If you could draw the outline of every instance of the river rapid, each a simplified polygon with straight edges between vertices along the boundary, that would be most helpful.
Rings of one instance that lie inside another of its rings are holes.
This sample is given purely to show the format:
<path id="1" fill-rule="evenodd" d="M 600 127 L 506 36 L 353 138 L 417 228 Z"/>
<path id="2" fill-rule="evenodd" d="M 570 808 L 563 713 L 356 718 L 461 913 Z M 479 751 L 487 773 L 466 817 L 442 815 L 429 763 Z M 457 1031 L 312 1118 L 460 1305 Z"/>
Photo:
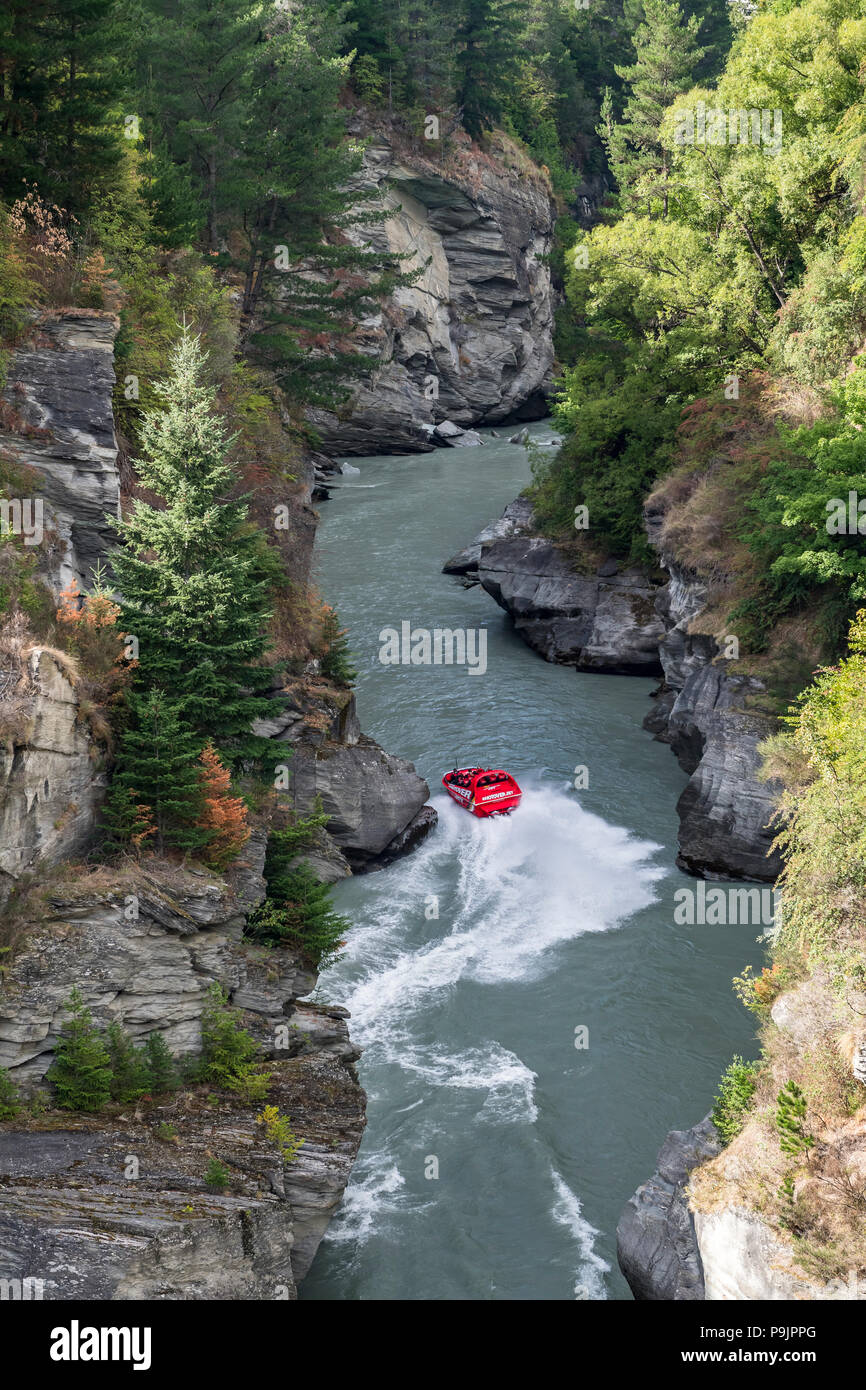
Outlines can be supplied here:
<path id="1" fill-rule="evenodd" d="M 666 1131 L 698 1122 L 709 1108 L 721 1072 L 735 1052 L 754 1056 L 753 1023 L 731 993 L 731 977 L 762 955 L 753 926 L 676 925 L 674 893 L 695 883 L 676 869 L 676 800 L 686 781 L 671 752 L 640 728 L 655 681 L 584 673 L 545 663 L 522 642 L 489 596 L 440 573 L 442 565 L 515 497 L 530 479 L 526 450 L 485 434 L 484 448 L 442 449 L 427 455 L 357 459 L 320 510 L 318 584 L 349 630 L 358 671 L 358 710 L 363 728 L 389 751 L 410 758 L 429 783 L 440 825 L 420 850 L 391 868 L 336 885 L 336 904 L 354 923 L 343 958 L 322 976 L 317 996 L 350 1009 L 352 1039 L 365 1049 L 358 1070 L 369 1097 L 369 1125 L 348 1190 L 301 1291 L 301 1299 L 623 1299 L 631 1296 L 615 1263 L 615 1229 L 623 1204 L 651 1171 Z M 487 671 L 471 676 L 465 667 L 381 665 L 379 632 L 406 621 L 416 628 L 486 628 Z M 440 778 L 455 762 L 507 767 L 525 790 L 521 807 L 509 817 L 480 822 L 443 794 Z M 537 441 L 551 438 L 549 423 L 529 427 Z M 575 768 L 588 769 L 588 786 L 575 789 Z"/>

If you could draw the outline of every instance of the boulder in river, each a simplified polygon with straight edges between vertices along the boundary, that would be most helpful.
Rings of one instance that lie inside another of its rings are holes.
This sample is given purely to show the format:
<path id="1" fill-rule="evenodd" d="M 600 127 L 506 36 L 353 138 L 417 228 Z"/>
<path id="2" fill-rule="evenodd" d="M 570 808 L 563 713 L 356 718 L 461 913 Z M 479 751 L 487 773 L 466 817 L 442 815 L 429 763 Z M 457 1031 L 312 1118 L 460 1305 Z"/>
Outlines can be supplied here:
<path id="1" fill-rule="evenodd" d="M 597 569 L 584 575 L 576 572 L 566 554 L 549 539 L 522 528 L 519 533 L 501 536 L 482 543 L 477 569 L 479 582 L 512 617 L 517 633 L 546 660 L 596 672 L 651 675 L 661 673 L 658 645 L 665 629 L 654 607 L 658 585 L 637 565 L 604 577 Z"/>

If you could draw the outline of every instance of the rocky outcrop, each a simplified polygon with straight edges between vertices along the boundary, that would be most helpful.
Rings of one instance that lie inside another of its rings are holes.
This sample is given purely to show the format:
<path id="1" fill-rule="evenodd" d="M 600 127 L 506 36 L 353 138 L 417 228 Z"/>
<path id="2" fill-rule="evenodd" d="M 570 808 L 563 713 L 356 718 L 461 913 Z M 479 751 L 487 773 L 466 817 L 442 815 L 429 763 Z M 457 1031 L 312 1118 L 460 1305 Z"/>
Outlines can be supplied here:
<path id="1" fill-rule="evenodd" d="M 664 631 L 658 648 L 665 678 L 655 707 L 644 724 L 660 740 L 669 743 L 690 779 L 677 804 L 680 821 L 678 865 L 688 872 L 713 878 L 775 879 L 781 870 L 781 856 L 770 848 L 776 832 L 771 826 L 778 786 L 760 780 L 758 744 L 773 731 L 773 720 L 754 706 L 766 689 L 756 677 L 739 675 L 723 657 L 715 637 L 691 630 L 706 601 L 706 587 L 659 546 L 661 562 L 670 575 L 669 583 L 656 595 L 656 610 Z M 648 515 L 648 536 L 657 543 L 660 516 Z"/>
<path id="2" fill-rule="evenodd" d="M 63 654 L 38 646 L 0 667 L 0 678 L 5 677 L 0 712 L 0 906 L 7 899 L 14 884 L 38 867 L 47 868 L 82 851 L 90 840 L 96 813 L 103 799 L 106 784 L 104 754 L 82 712 L 73 667 Z"/>
<path id="3" fill-rule="evenodd" d="M 514 502 L 493 526 L 462 553 L 447 563 L 449 572 L 471 573 L 476 546 L 480 552 L 476 564 L 479 583 L 513 619 L 516 632 L 547 661 L 572 666 L 581 671 L 651 675 L 661 672 L 657 646 L 664 629 L 654 607 L 657 588 L 640 567 L 621 569 L 615 561 L 609 561 L 587 575 L 577 573 L 563 550 L 544 536 L 533 534 L 531 510 Z"/>
<path id="4" fill-rule="evenodd" d="M 59 1129 L 56 1114 L 0 1128 L 0 1278 L 44 1280 L 44 1298 L 292 1299 L 346 1185 L 364 1128 L 364 1096 L 352 1066 L 359 1054 L 348 1037 L 345 1010 L 298 1002 L 315 987 L 316 975 L 292 952 L 273 947 L 265 953 L 241 940 L 246 915 L 263 897 L 264 834 L 254 834 L 230 881 L 155 861 L 112 874 L 111 888 L 101 886 L 106 872 L 62 881 L 10 964 L 0 1001 L 0 1061 L 26 1093 L 39 1083 L 50 1064 L 69 992 L 77 984 L 99 1024 L 117 1020 L 138 1040 L 157 1030 L 180 1057 L 198 1052 L 207 990 L 215 980 L 224 986 L 273 1065 L 268 1102 L 290 1117 L 295 1135 L 304 1142 L 296 1158 L 286 1163 L 256 1121 L 257 1107 L 225 1095 L 210 1098 L 199 1090 L 182 1092 L 160 1104 L 131 1105 L 114 1117 L 71 1115 Z M 225 1193 L 208 1189 L 203 1177 L 212 1156 L 219 1158 L 232 1175 Z"/>
<path id="5" fill-rule="evenodd" d="M 42 1128 L 37 1120 L 26 1132 L 6 1125 L 0 1133 L 0 1279 L 38 1280 L 45 1300 L 140 1300 L 229 1301 L 293 1299 L 344 1189 L 364 1128 L 363 1093 L 345 1066 L 326 1055 L 309 1054 L 274 1065 L 268 1102 L 291 1117 L 296 1135 L 305 1140 L 295 1160 L 285 1163 L 255 1118 L 260 1107 L 222 1096 L 215 1104 L 202 1095 L 189 1095 L 144 1111 L 133 1106 L 112 1125 L 99 1117 L 71 1116 L 67 1128 Z M 229 1183 L 225 1191 L 214 1192 L 203 1179 L 213 1156 L 229 1170 Z"/>
<path id="6" fill-rule="evenodd" d="M 551 383 L 553 303 L 550 269 L 544 261 L 551 247 L 555 212 L 550 192 L 538 171 L 520 173 L 479 152 L 466 153 L 447 171 L 417 151 L 401 153 L 385 132 L 371 138 L 357 184 L 367 194 L 378 194 L 389 213 L 386 221 L 365 231 L 369 244 L 408 256 L 401 269 L 421 271 L 415 284 L 398 289 L 380 312 L 368 317 L 355 339 L 355 348 L 371 357 L 371 372 L 340 416 L 317 411 L 311 416 L 327 452 L 346 454 L 404 453 L 431 449 L 433 428 L 445 420 L 464 427 L 516 418 L 541 418 Z"/>
<path id="7" fill-rule="evenodd" d="M 43 313 L 25 345 L 11 355 L 6 372 L 0 448 L 13 464 L 33 471 L 35 498 L 43 502 L 46 540 L 40 551 L 40 568 L 56 592 L 75 578 L 83 588 L 90 583 L 93 569 L 116 539 L 105 517 L 119 515 L 120 491 L 112 401 L 115 378 L 112 350 L 120 322 L 114 315 L 86 309 L 67 309 Z"/>
<path id="8" fill-rule="evenodd" d="M 385 752 L 375 741 L 361 733 L 353 693 L 310 679 L 287 687 L 285 708 L 278 719 L 257 723 L 256 732 L 287 743 L 287 798 L 292 809 L 305 816 L 319 807 L 329 817 L 325 827 L 328 845 L 319 840 L 304 856 L 330 881 L 350 871 L 359 872 L 381 867 L 413 849 L 437 822 L 435 809 L 425 805 L 430 789 L 408 761 Z"/>
<path id="9" fill-rule="evenodd" d="M 623 1212 L 617 1228 L 617 1254 L 620 1267 L 636 1299 L 643 1301 L 696 1301 L 705 1298 L 703 1269 L 693 1219 L 685 1192 L 689 1176 L 693 1169 L 719 1152 L 720 1144 L 715 1128 L 708 1117 L 689 1131 L 670 1131 L 658 1156 L 656 1173 L 635 1192 Z"/>
<path id="10" fill-rule="evenodd" d="M 532 504 L 525 498 L 520 497 L 508 504 L 501 517 L 484 528 L 470 544 L 445 563 L 443 573 L 461 576 L 474 583 L 478 582 L 478 571 L 482 548 L 486 543 L 525 532 L 532 524 Z"/>

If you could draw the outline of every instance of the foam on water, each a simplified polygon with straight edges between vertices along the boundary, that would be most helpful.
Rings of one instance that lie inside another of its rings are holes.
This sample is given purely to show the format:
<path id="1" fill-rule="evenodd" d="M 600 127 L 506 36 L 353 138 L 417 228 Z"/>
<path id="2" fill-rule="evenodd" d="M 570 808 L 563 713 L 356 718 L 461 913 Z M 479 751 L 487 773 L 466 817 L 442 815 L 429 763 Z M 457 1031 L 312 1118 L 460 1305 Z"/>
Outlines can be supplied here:
<path id="1" fill-rule="evenodd" d="M 343 961 L 325 978 L 330 997 L 339 997 L 353 1015 L 353 1033 L 364 1048 L 382 1048 L 388 1059 L 416 1068 L 419 1064 L 412 1045 L 412 1019 L 463 980 L 493 985 L 537 978 L 556 966 L 556 946 L 583 933 L 609 930 L 654 900 L 654 884 L 664 871 L 650 861 L 658 847 L 583 810 L 572 792 L 529 786 L 515 814 L 481 821 L 442 796 L 434 799 L 441 818 L 434 836 L 412 856 L 388 872 L 388 895 L 378 893 L 356 913 Z M 407 924 L 424 922 L 425 907 L 438 900 L 439 918 L 426 922 L 428 939 L 407 945 Z M 440 1067 L 428 1055 L 421 1061 L 439 1076 L 453 1064 Z M 455 863 L 458 869 L 456 890 L 452 878 Z"/>
<path id="2" fill-rule="evenodd" d="M 574 1297 L 581 1300 L 601 1300 L 607 1297 L 604 1275 L 610 1271 L 610 1265 L 595 1252 L 594 1243 L 599 1232 L 586 1221 L 582 1214 L 582 1206 L 580 1201 L 567 1185 L 562 1177 L 555 1169 L 551 1168 L 551 1177 L 556 1195 L 556 1199 L 551 1213 L 555 1222 L 568 1230 L 577 1244 L 580 1262 L 574 1285 Z"/>
<path id="3" fill-rule="evenodd" d="M 379 1231 L 388 1214 L 402 1209 L 401 1195 L 406 1183 L 393 1159 L 386 1152 L 362 1155 L 358 1160 L 338 1211 L 328 1228 L 328 1240 L 338 1244 L 361 1243 L 375 1231 Z"/>

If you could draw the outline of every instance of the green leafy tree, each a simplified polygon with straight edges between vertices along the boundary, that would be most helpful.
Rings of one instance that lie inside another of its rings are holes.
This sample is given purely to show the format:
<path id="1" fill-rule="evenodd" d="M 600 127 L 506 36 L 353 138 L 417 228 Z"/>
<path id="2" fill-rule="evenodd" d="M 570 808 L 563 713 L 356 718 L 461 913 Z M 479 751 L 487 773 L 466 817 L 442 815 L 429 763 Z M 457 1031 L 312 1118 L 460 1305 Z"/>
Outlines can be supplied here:
<path id="1" fill-rule="evenodd" d="M 722 1075 L 711 1118 L 723 1142 L 727 1144 L 741 1131 L 751 1108 L 756 1087 L 757 1063 L 746 1063 L 741 1056 L 736 1056 Z"/>
<path id="2" fill-rule="evenodd" d="M 268 577 L 263 566 L 261 533 L 247 521 L 247 500 L 231 500 L 235 472 L 227 457 L 232 442 L 214 409 L 214 391 L 204 381 L 205 357 L 196 336 L 185 331 L 172 357 L 172 375 L 160 386 L 166 409 L 146 412 L 141 429 L 142 455 L 137 464 L 141 483 L 164 500 L 163 508 L 137 498 L 128 517 L 115 524 L 125 545 L 112 556 L 122 607 L 121 626 L 138 639 L 137 689 L 162 691 L 159 700 L 162 719 L 176 719 L 186 748 L 192 745 L 182 726 L 194 732 L 202 744 L 210 738 L 227 761 L 272 754 L 271 742 L 250 733 L 253 722 L 280 707 L 269 695 L 274 672 L 261 663 L 270 644 L 268 624 L 271 615 Z M 149 805 L 146 788 L 129 775 L 124 780 Z"/>
<path id="3" fill-rule="evenodd" d="M 102 1109 L 111 1098 L 112 1073 L 109 1051 L 77 986 L 72 991 L 66 1003 L 71 1016 L 61 1025 L 54 1060 L 46 1078 L 53 1084 L 60 1108 L 95 1113 Z"/>

